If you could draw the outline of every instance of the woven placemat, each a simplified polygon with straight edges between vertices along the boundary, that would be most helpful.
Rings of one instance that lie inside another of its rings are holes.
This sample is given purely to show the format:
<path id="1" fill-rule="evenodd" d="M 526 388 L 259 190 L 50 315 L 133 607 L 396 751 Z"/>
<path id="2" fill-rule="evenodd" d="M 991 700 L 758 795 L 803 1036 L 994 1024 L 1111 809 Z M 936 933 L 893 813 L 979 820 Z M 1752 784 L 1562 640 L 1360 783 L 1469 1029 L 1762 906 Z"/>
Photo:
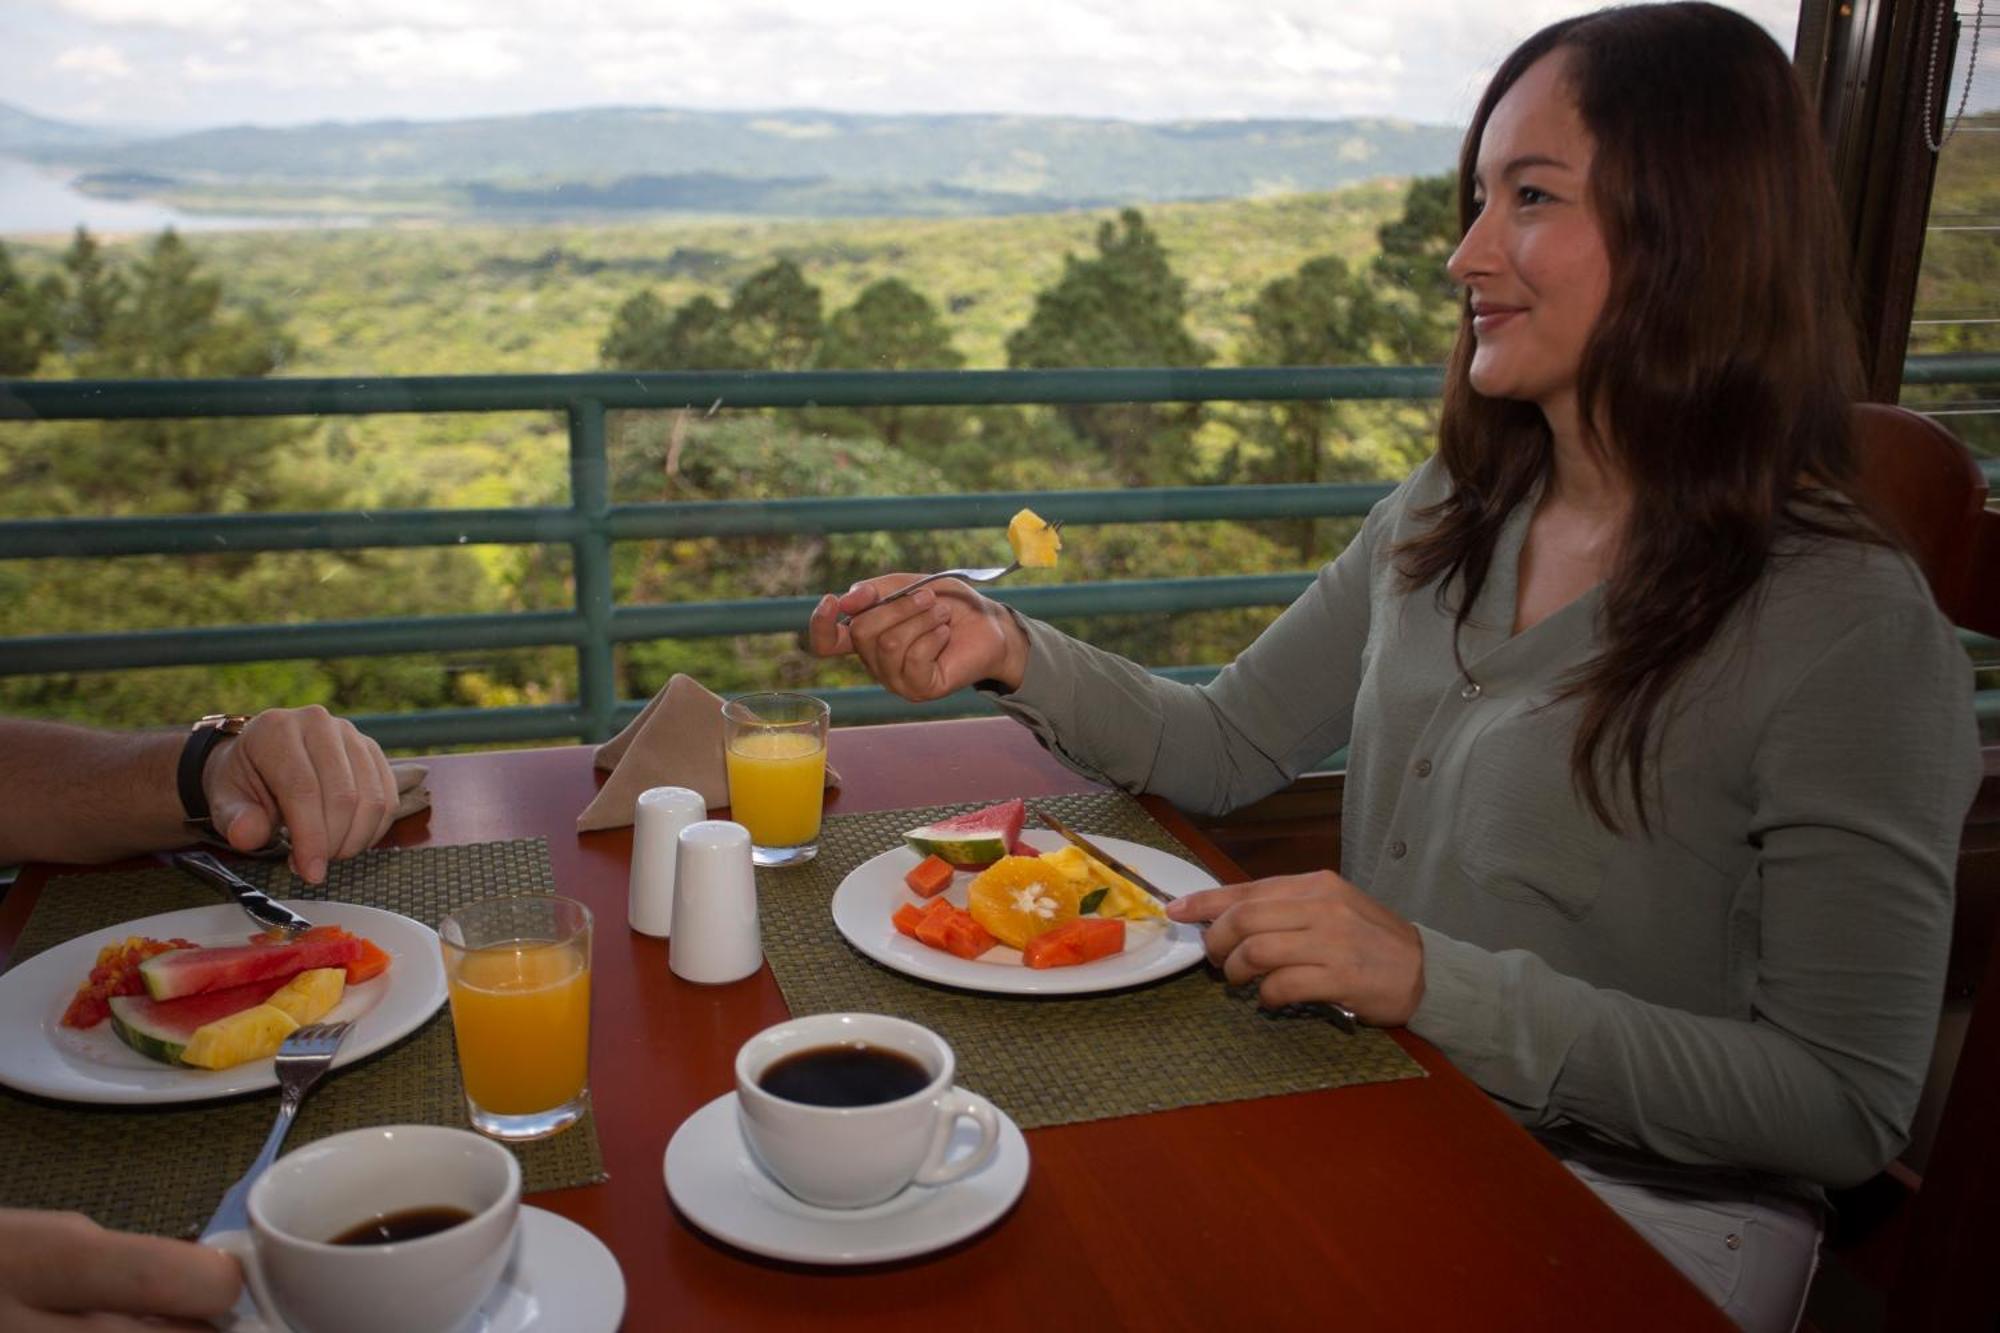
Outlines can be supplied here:
<path id="1" fill-rule="evenodd" d="M 77 1209 L 107 1226 L 172 1235 L 188 1234 L 198 1227 L 253 1158 L 270 1128 L 277 1102 L 275 1090 L 227 1100 L 162 1107 L 104 1107 L 51 1101 L 0 1090 L 0 1205 Z M 281 863 L 234 863 L 242 876 L 277 896 L 295 899 L 328 898 L 392 910 L 432 926 L 463 904 L 508 892 L 551 892 L 555 885 L 545 842 L 537 839 L 460 846 L 371 852 L 331 866 L 326 884 L 315 888 L 293 878 Z M 444 1010 L 392 1047 L 328 1076 L 307 1099 L 287 1141 L 290 1148 L 342 1130 L 387 1123 L 467 1124 L 448 1012 Z M 138 918 L 217 902 L 217 892 L 178 870 L 163 869 L 61 876 L 48 881 L 20 937 L 15 962 L 84 933 Z M 515 1146 L 527 1192 L 599 1182 L 606 1178 L 594 1122 L 589 1118 L 553 1139 Z"/>
<path id="2" fill-rule="evenodd" d="M 824 822 L 817 859 L 802 867 L 757 872 L 764 949 L 793 1015 L 862 1010 L 901 1016 L 933 1028 L 953 1044 L 961 1083 L 993 1099 L 1025 1129 L 1188 1106 L 1422 1076 L 1425 1072 L 1386 1034 L 1370 1028 L 1348 1037 L 1322 1018 L 1267 1013 L 1205 966 L 1131 990 L 1066 997 L 1024 997 L 966 993 L 913 979 L 876 963 L 847 944 L 830 919 L 831 894 L 850 870 L 899 842 L 902 832 L 975 807 L 962 805 L 831 817 Z M 1037 800 L 1083 831 L 1115 836 L 1197 860 L 1125 793 L 1095 793 Z"/>

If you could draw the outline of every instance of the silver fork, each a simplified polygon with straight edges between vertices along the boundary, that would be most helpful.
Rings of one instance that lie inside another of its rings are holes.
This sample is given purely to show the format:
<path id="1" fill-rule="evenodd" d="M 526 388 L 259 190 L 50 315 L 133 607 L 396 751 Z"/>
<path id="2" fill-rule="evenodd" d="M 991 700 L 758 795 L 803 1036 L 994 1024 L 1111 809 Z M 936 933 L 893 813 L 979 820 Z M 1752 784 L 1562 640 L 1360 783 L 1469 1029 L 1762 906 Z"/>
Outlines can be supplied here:
<path id="1" fill-rule="evenodd" d="M 989 583 L 1001 579 L 1022 568 L 1021 562 L 1017 559 L 1004 566 L 946 569 L 925 575 L 882 598 L 872 605 L 863 609 L 862 613 L 891 603 L 909 595 L 925 585 L 945 578 L 955 578 L 972 583 Z M 1056 520 L 1047 524 L 1048 531 L 1060 531 L 1064 520 Z M 849 624 L 853 617 L 843 613 L 836 619 L 839 624 Z"/>
<path id="2" fill-rule="evenodd" d="M 327 1070 L 351 1026 L 349 1021 L 313 1024 L 297 1029 L 285 1038 L 274 1060 L 281 1093 L 278 1116 L 259 1154 L 244 1175 L 229 1189 L 200 1235 L 203 1240 L 221 1233 L 248 1229 L 247 1196 L 252 1185 L 274 1161 L 306 1094 Z"/>

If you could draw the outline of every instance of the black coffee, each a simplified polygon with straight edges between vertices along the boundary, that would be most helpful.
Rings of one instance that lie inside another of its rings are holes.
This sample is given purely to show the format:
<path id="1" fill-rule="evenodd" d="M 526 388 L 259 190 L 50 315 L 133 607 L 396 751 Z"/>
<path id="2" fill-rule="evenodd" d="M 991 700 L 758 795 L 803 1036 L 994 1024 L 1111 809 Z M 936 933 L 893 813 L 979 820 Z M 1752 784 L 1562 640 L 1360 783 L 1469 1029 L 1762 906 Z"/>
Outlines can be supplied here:
<path id="1" fill-rule="evenodd" d="M 894 1101 L 924 1089 L 933 1078 L 921 1063 L 899 1052 L 865 1044 L 843 1044 L 810 1049 L 790 1055 L 769 1066 L 758 1080 L 761 1089 L 783 1099 L 816 1106 L 843 1107 L 866 1106 Z"/>
<path id="2" fill-rule="evenodd" d="M 410 1241 L 448 1229 L 471 1219 L 473 1214 L 463 1209 L 449 1206 L 427 1206 L 408 1209 L 370 1219 L 347 1229 L 332 1239 L 333 1244 L 354 1246 L 384 1244 Z"/>

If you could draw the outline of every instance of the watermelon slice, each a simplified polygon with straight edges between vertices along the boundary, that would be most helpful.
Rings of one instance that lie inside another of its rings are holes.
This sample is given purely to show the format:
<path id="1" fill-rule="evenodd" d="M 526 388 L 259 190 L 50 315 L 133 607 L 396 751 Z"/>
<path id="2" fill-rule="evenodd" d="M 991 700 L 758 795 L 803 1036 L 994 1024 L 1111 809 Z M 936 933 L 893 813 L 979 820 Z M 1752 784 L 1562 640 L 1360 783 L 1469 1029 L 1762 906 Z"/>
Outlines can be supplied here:
<path id="1" fill-rule="evenodd" d="M 1018 841 L 1026 816 L 1025 800 L 1016 799 L 905 832 L 905 841 L 921 855 L 936 855 L 958 869 L 977 869 L 991 864 L 1008 854 L 1010 847 Z"/>
<path id="2" fill-rule="evenodd" d="M 163 1001 L 139 995 L 115 996 L 108 1001 L 114 1031 L 127 1045 L 150 1058 L 174 1065 L 189 1041 L 200 1027 L 261 1004 L 287 984 L 290 978 L 273 978 Z"/>
<path id="3" fill-rule="evenodd" d="M 163 1001 L 270 980 L 282 981 L 302 971 L 315 968 L 344 967 L 362 956 L 362 943 L 356 936 L 302 937 L 288 944 L 267 944 L 173 950 L 145 960 L 138 969 L 151 999 Z"/>

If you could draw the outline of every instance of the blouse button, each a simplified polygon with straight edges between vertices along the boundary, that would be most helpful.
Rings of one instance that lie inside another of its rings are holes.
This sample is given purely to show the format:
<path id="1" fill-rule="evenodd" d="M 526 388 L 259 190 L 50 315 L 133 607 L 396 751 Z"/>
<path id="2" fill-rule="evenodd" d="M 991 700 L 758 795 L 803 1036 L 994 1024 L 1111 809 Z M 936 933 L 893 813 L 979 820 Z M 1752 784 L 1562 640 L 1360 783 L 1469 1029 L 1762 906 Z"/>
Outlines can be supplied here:
<path id="1" fill-rule="evenodd" d="M 1468 681 L 1462 688 L 1460 692 L 1462 698 L 1469 701 L 1479 698 L 1482 692 L 1482 686 L 1476 681 Z"/>
<path id="2" fill-rule="evenodd" d="M 1406 854 L 1408 849 L 1404 841 L 1398 840 L 1390 843 L 1387 849 L 1389 856 L 1394 860 L 1401 860 Z"/>
<path id="3" fill-rule="evenodd" d="M 1432 772 L 1432 763 L 1427 758 L 1418 760 L 1414 767 L 1415 774 L 1420 778 L 1427 778 Z"/>

